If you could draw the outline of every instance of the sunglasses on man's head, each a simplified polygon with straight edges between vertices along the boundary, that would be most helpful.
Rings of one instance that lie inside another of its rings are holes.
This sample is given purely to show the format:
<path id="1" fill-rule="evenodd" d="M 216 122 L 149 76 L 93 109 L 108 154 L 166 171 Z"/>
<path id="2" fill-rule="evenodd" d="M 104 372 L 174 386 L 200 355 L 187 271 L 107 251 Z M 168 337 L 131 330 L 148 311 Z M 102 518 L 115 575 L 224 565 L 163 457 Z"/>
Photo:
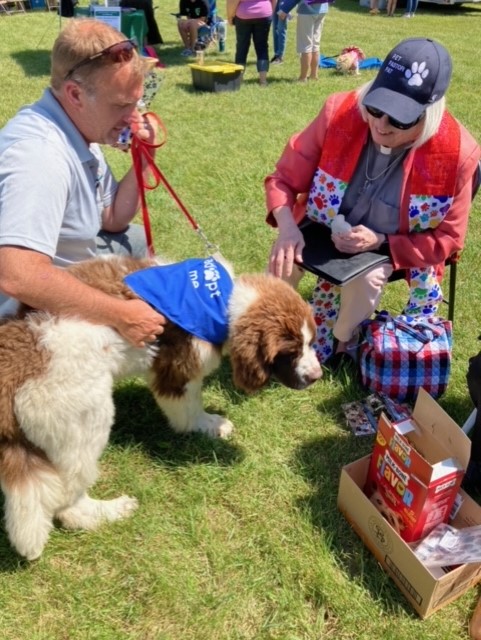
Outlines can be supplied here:
<path id="1" fill-rule="evenodd" d="M 126 62 L 131 60 L 133 58 L 134 52 L 137 48 L 137 44 L 132 40 L 128 39 L 114 44 L 107 47 L 101 51 L 82 60 L 70 69 L 65 76 L 64 81 L 68 80 L 79 68 L 96 60 L 103 58 L 107 59 L 112 63 Z"/>
<path id="2" fill-rule="evenodd" d="M 408 123 L 402 123 L 382 111 L 370 106 L 365 106 L 366 111 L 373 117 L 377 119 L 381 118 L 385 115 L 387 115 L 389 124 L 395 128 L 402 130 L 407 130 L 413 127 L 418 124 L 423 117 L 424 113 L 419 116 L 415 121 Z"/>

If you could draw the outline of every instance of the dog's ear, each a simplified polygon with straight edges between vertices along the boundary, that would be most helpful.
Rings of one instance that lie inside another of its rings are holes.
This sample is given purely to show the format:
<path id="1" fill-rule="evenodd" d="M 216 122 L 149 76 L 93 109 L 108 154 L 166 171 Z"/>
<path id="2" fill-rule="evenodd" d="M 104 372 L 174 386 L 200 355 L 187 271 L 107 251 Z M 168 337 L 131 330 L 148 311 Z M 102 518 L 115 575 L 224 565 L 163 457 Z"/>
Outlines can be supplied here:
<path id="1" fill-rule="evenodd" d="M 263 341 L 263 332 L 257 327 L 241 321 L 241 326 L 237 326 L 231 337 L 230 344 L 230 358 L 235 386 L 248 393 L 252 393 L 263 387 L 268 381 L 270 377 L 270 364 L 266 357 Z"/>

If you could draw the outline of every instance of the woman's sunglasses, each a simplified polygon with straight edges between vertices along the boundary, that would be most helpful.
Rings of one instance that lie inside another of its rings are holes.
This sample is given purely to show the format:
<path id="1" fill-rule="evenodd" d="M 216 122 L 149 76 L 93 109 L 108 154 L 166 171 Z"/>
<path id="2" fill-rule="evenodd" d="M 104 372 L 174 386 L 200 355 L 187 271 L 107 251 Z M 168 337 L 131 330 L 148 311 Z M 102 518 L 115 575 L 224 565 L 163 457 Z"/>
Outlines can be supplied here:
<path id="1" fill-rule="evenodd" d="M 377 119 L 381 118 L 385 115 L 387 115 L 389 124 L 395 128 L 402 130 L 407 130 L 417 125 L 424 116 L 424 113 L 419 116 L 415 121 L 408 123 L 402 123 L 382 111 L 375 108 L 369 106 L 365 106 L 366 111 L 373 117 Z"/>
<path id="2" fill-rule="evenodd" d="M 106 58 L 112 63 L 126 62 L 131 60 L 138 45 L 132 40 L 128 39 L 114 44 L 107 47 L 101 51 L 82 60 L 71 68 L 65 76 L 64 81 L 67 81 L 79 68 L 96 60 L 102 58 Z"/>

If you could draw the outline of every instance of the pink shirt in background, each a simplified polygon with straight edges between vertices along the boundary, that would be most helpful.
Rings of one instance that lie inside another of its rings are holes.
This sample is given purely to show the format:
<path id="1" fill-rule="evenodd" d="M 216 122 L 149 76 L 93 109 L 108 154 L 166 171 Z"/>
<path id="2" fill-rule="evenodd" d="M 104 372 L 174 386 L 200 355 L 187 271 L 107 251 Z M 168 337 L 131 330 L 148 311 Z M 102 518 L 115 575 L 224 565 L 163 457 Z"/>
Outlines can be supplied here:
<path id="1" fill-rule="evenodd" d="M 273 11 L 271 0 L 240 0 L 236 12 L 236 16 L 242 19 L 266 18 L 272 15 Z"/>

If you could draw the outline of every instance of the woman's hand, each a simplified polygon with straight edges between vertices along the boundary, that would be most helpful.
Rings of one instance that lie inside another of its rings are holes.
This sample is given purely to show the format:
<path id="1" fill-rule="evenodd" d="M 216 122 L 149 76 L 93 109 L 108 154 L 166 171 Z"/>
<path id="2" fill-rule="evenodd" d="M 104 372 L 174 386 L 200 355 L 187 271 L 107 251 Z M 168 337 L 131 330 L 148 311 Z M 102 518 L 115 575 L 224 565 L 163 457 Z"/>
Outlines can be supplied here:
<path id="1" fill-rule="evenodd" d="M 334 235 L 332 236 L 332 240 L 336 248 L 343 253 L 354 254 L 362 252 L 377 250 L 386 239 L 385 234 L 375 232 L 362 225 L 359 225 L 352 228 L 350 232 Z"/>
<path id="2" fill-rule="evenodd" d="M 279 231 L 279 235 L 272 248 L 269 261 L 269 273 L 279 277 L 283 276 L 288 277 L 292 274 L 294 261 L 302 263 L 302 251 L 305 245 L 303 235 L 295 223 L 287 229 Z"/>
<path id="3" fill-rule="evenodd" d="M 291 209 L 287 206 L 282 206 L 273 210 L 272 214 L 277 223 L 279 234 L 272 248 L 269 260 L 268 272 L 278 277 L 289 277 L 292 273 L 294 261 L 302 263 L 302 252 L 305 245 L 304 238 L 295 221 Z"/>

